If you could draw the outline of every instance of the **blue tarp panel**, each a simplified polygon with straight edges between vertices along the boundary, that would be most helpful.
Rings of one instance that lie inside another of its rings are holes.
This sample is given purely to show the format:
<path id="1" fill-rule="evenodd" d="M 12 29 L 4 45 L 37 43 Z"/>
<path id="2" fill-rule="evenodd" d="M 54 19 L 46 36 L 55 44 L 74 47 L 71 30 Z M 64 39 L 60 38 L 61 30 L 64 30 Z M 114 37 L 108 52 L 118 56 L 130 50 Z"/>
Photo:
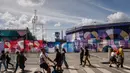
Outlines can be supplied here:
<path id="1" fill-rule="evenodd" d="M 72 42 L 68 42 L 67 44 L 68 46 L 67 51 L 70 52 L 74 52 L 74 44 Z"/>

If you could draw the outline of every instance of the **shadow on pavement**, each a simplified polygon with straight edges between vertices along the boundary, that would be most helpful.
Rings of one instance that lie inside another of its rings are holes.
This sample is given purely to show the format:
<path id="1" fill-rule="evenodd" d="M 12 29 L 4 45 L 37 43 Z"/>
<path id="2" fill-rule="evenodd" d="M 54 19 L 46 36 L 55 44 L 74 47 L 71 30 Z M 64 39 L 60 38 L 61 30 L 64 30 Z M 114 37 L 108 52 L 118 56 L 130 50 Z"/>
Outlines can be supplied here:
<path id="1" fill-rule="evenodd" d="M 93 65 L 87 65 L 88 67 L 93 68 L 100 68 L 102 67 L 97 67 Z"/>
<path id="2" fill-rule="evenodd" d="M 11 71 L 1 71 L 1 73 L 14 73 Z"/>
<path id="3" fill-rule="evenodd" d="M 24 72 L 18 72 L 21 73 L 29 73 L 33 71 L 28 70 L 24 70 Z"/>
<path id="4" fill-rule="evenodd" d="M 76 68 L 67 68 L 65 69 L 77 70 L 79 69 Z"/>
<path id="5" fill-rule="evenodd" d="M 130 70 L 130 68 L 124 67 L 123 68 L 123 69 Z"/>
<path id="6" fill-rule="evenodd" d="M 10 70 L 14 70 L 16 68 L 7 68 Z"/>
<path id="7" fill-rule="evenodd" d="M 96 66 L 92 65 L 88 66 L 92 68 L 98 68 Z"/>
<path id="8" fill-rule="evenodd" d="M 100 62 L 103 64 L 109 64 L 111 62 L 106 62 L 108 61 L 104 62 Z"/>
<path id="9" fill-rule="evenodd" d="M 93 65 L 86 65 L 87 67 L 94 68 L 100 68 L 102 67 L 97 67 Z"/>

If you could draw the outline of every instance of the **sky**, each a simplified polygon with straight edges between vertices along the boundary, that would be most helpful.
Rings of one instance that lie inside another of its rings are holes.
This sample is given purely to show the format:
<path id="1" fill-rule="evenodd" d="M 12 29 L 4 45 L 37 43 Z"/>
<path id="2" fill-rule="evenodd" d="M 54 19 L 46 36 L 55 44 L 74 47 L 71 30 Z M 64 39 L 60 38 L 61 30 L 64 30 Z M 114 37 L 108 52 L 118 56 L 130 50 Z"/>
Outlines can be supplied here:
<path id="1" fill-rule="evenodd" d="M 0 0 L 0 29 L 23 29 L 27 27 L 29 28 L 32 33 L 32 20 L 34 16 L 34 12 L 35 8 L 37 11 L 38 21 L 37 19 L 35 26 L 36 24 L 35 36 L 36 34 L 37 39 L 42 39 L 42 33 L 44 34 L 44 39 L 48 40 L 49 41 L 54 41 L 54 33 L 57 32 L 61 32 L 61 30 L 63 30 L 65 36 L 65 30 L 68 28 L 77 27 L 75 26 L 94 25 L 108 23 L 123 22 L 130 21 L 130 0 Z M 44 28 L 44 32 L 42 32 L 42 28 L 41 29 L 42 24 Z"/>

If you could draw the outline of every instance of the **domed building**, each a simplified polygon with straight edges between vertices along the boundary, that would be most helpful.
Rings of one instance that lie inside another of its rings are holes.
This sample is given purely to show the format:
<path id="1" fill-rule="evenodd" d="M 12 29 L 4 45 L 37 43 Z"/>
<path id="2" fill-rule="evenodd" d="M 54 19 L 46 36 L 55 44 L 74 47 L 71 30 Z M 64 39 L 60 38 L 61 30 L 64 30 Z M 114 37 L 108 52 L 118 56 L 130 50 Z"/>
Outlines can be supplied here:
<path id="1" fill-rule="evenodd" d="M 94 50 L 103 51 L 107 52 L 108 50 L 108 48 L 105 48 L 108 46 L 112 48 L 113 49 L 118 49 L 119 46 L 125 46 L 123 47 L 127 49 L 130 48 L 130 22 L 121 22 L 119 23 L 110 23 L 95 25 L 82 26 L 78 27 L 71 28 L 66 31 L 66 40 L 69 42 L 73 42 L 75 46 L 75 47 L 79 52 L 79 48 L 82 47 L 86 46 L 87 44 L 89 47 L 89 49 Z"/>

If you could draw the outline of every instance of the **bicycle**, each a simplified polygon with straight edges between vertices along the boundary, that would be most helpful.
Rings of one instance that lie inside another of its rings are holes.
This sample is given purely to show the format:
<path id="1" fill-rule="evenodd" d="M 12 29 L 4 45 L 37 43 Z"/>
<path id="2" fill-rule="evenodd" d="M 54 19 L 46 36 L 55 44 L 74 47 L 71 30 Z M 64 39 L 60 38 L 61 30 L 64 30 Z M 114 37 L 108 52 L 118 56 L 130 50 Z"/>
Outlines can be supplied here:
<path id="1" fill-rule="evenodd" d="M 56 68 L 56 64 L 53 66 L 52 66 L 54 70 L 53 69 L 52 73 L 63 73 L 63 70 L 57 70 Z"/>

